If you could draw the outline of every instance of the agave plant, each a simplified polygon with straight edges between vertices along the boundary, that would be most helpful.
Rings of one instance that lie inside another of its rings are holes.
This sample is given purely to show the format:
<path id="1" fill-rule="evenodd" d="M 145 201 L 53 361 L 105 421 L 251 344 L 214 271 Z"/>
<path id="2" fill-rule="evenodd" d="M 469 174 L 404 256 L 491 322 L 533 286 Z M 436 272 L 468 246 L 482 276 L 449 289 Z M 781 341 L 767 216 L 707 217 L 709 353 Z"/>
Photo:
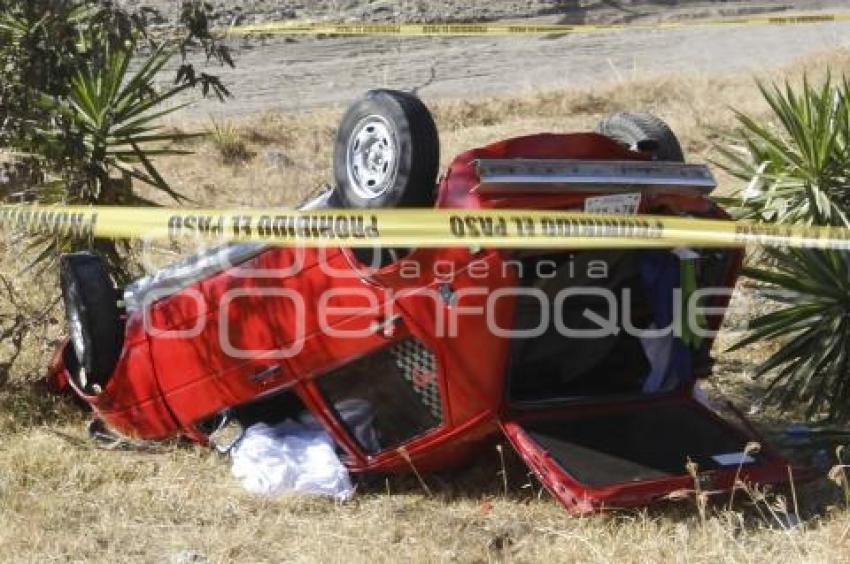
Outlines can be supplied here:
<path id="1" fill-rule="evenodd" d="M 767 296 L 784 305 L 776 311 L 762 316 L 750 322 L 751 333 L 731 349 L 736 350 L 758 342 L 783 339 L 783 346 L 756 369 L 755 376 L 770 378 L 765 402 L 774 402 L 786 410 L 803 408 L 809 418 L 822 417 L 831 420 L 845 420 L 850 418 L 850 257 L 844 252 L 797 249 L 766 249 L 766 253 L 772 261 L 772 268 L 745 268 L 744 275 L 765 285 Z"/>
<path id="2" fill-rule="evenodd" d="M 44 186 L 40 194 L 41 202 L 92 205 L 156 205 L 152 201 L 142 198 L 133 189 L 134 181 L 150 185 L 177 201 L 184 199 L 160 176 L 151 160 L 156 156 L 187 154 L 172 144 L 193 135 L 163 130 L 157 123 L 159 119 L 180 109 L 181 105 L 164 106 L 167 102 L 188 88 L 189 84 L 176 85 L 160 93 L 155 86 L 155 77 L 174 55 L 162 46 L 150 54 L 137 70 L 131 71 L 130 63 L 136 51 L 134 42 L 129 41 L 121 45 L 104 46 L 103 61 L 93 60 L 83 65 L 70 76 L 68 96 L 59 99 L 43 94 L 39 101 L 45 111 L 57 116 L 55 128 L 38 130 L 43 140 L 42 151 L 53 156 L 64 155 L 66 164 L 58 170 L 59 176 Z M 104 256 L 116 277 L 122 282 L 129 276 L 126 265 L 128 242 L 90 241 L 83 246 L 94 247 Z M 35 262 L 40 265 L 61 253 L 80 246 L 80 242 L 65 238 L 34 240 L 33 245 L 41 248 Z"/>
<path id="3" fill-rule="evenodd" d="M 40 202 L 91 205 L 153 204 L 134 191 L 134 185 L 147 184 L 174 199 L 181 199 L 156 170 L 154 157 L 184 153 L 174 148 L 174 143 L 187 136 L 163 130 L 156 125 L 158 119 L 181 108 L 173 102 L 181 92 L 196 86 L 223 99 L 230 94 L 217 77 L 196 71 L 187 58 L 194 47 L 201 47 L 207 58 L 232 66 L 229 52 L 209 30 L 209 6 L 198 0 L 184 0 L 180 19 L 186 30 L 186 36 L 156 40 L 147 34 L 149 8 L 130 13 L 116 3 L 103 0 L 0 0 L 0 144 L 36 161 L 49 180 L 31 194 Z M 34 263 L 47 267 L 60 252 L 93 247 L 106 257 L 118 281 L 128 278 L 127 242 L 78 241 L 67 239 L 33 241 L 40 251 Z M 158 88 L 160 71 L 173 59 L 178 59 L 176 80 L 170 87 Z"/>
<path id="4" fill-rule="evenodd" d="M 154 80 L 162 68 L 174 55 L 161 46 L 148 57 L 137 71 L 129 73 L 130 63 L 136 50 L 133 41 L 120 46 L 107 47 L 103 63 L 93 61 L 84 65 L 71 76 L 69 93 L 66 99 L 58 101 L 47 95 L 42 96 L 41 102 L 47 109 L 56 106 L 65 123 L 61 127 L 43 132 L 46 138 L 60 148 L 70 148 L 84 165 L 79 179 L 70 179 L 71 190 L 65 196 L 73 203 L 119 203 L 127 197 L 140 202 L 141 198 L 126 190 L 132 178 L 159 189 L 178 201 L 182 197 L 171 189 L 158 173 L 151 161 L 151 157 L 188 153 L 173 148 L 170 144 L 190 136 L 163 130 L 157 123 L 159 119 L 180 109 L 182 104 L 164 108 L 164 103 L 191 86 L 186 83 L 158 93 Z"/>
<path id="5" fill-rule="evenodd" d="M 805 78 L 799 91 L 788 83 L 783 86 L 759 84 L 759 88 L 771 111 L 770 117 L 764 121 L 737 112 L 739 127 L 730 146 L 719 149 L 725 160 L 721 166 L 748 185 L 734 197 L 723 199 L 741 218 L 761 222 L 850 227 L 850 83 L 846 78 L 836 83 L 829 76 L 816 88 Z M 750 322 L 751 334 L 734 346 L 734 350 L 760 342 L 779 341 L 783 347 L 756 368 L 756 376 L 770 379 L 766 401 L 774 401 L 786 409 L 803 407 L 810 417 L 823 416 L 829 419 L 850 419 L 850 265 L 847 253 L 820 250 L 765 249 L 750 256 L 750 264 L 758 260 L 761 266 L 745 268 L 744 275 L 764 285 L 768 296 L 780 304 L 780 309 Z"/>
<path id="6" fill-rule="evenodd" d="M 787 81 L 784 86 L 759 84 L 759 88 L 771 111 L 770 119 L 764 122 L 741 113 L 736 113 L 739 126 L 728 147 L 718 147 L 724 158 L 718 164 L 734 176 L 746 182 L 748 187 L 723 202 L 735 208 L 740 217 L 765 222 L 843 226 L 850 225 L 850 89 L 847 78 L 837 83 L 828 76 L 819 87 L 814 87 L 806 77 L 799 92 Z"/>

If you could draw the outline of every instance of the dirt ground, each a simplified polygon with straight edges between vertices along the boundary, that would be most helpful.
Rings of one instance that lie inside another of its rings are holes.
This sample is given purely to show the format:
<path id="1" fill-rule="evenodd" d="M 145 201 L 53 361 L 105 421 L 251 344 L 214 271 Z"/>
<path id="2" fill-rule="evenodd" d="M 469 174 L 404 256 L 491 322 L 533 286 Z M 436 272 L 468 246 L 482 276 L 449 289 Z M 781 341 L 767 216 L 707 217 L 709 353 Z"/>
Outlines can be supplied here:
<path id="1" fill-rule="evenodd" d="M 219 22 L 234 25 L 298 19 L 302 20 L 335 21 L 471 22 L 549 16 L 562 23 L 621 23 L 639 21 L 735 16 L 793 10 L 815 10 L 845 6 L 844 0 L 494 0 L 310 0 L 251 0 L 239 2 L 210 0 Z M 123 0 L 123 4 L 134 6 L 150 6 L 160 11 L 164 21 L 173 21 L 181 3 L 170 0 Z"/>
<path id="2" fill-rule="evenodd" d="M 773 26 L 716 26 L 671 30 L 640 29 L 565 36 L 462 38 L 315 38 L 305 37 L 231 38 L 239 66 L 234 70 L 219 70 L 236 96 L 225 105 L 211 99 L 195 103 L 182 114 L 185 118 L 203 120 L 271 111 L 292 111 L 327 106 L 343 106 L 370 88 L 385 87 L 416 91 L 427 101 L 494 95 L 520 96 L 534 91 L 598 87 L 673 73 L 708 77 L 740 72 L 761 73 L 806 54 L 850 45 L 850 22 L 789 27 Z M 454 14 L 449 20 L 482 19 L 481 13 L 502 17 L 530 16 L 534 22 L 551 23 L 566 21 L 647 21 L 695 18 L 807 9 L 850 9 L 850 1 L 684 2 L 584 2 L 585 8 L 568 7 L 576 2 L 478 2 L 467 3 L 383 2 L 349 2 L 342 18 L 332 18 L 331 2 L 310 3 L 296 10 L 294 2 L 255 2 L 242 9 L 247 21 L 278 19 L 264 16 L 274 5 L 294 9 L 297 17 L 314 15 L 322 19 L 346 19 L 364 6 L 393 8 L 403 19 L 436 19 L 444 8 Z M 410 6 L 425 9 L 425 18 L 409 17 Z"/>

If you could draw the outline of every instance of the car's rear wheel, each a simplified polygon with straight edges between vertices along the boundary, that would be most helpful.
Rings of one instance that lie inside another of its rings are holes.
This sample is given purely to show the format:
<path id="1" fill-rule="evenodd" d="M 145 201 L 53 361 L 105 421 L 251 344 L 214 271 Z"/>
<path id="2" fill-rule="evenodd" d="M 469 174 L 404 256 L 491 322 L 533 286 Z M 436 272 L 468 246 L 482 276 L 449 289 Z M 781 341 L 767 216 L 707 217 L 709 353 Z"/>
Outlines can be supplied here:
<path id="1" fill-rule="evenodd" d="M 87 393 L 98 393 L 106 384 L 114 369 L 120 355 L 123 343 L 123 332 L 115 287 L 101 259 L 92 253 L 77 253 L 61 257 L 61 285 L 71 343 L 80 366 L 76 379 L 77 384 Z"/>
<path id="2" fill-rule="evenodd" d="M 418 97 L 412 94 L 393 90 L 374 90 L 368 92 L 351 106 L 344 116 L 338 131 L 334 157 L 334 173 L 340 202 L 345 208 L 360 209 L 407 207 L 431 207 L 435 204 L 437 175 L 439 171 L 440 145 L 437 127 L 430 112 Z M 370 269 L 380 269 L 409 255 L 414 249 L 369 248 L 352 251 L 360 264 Z"/>
<path id="3" fill-rule="evenodd" d="M 434 204 L 440 155 L 439 137 L 433 118 L 424 104 L 413 94 L 390 90 L 373 90 L 354 103 L 345 114 L 339 129 L 335 146 L 334 173 L 342 204 L 349 208 L 360 209 L 402 207 L 429 207 Z"/>
<path id="4" fill-rule="evenodd" d="M 646 150 L 653 153 L 658 161 L 684 162 L 684 153 L 678 139 L 670 127 L 662 120 L 653 114 L 644 112 L 623 112 L 609 116 L 597 125 L 596 131 L 629 147 L 636 150 Z"/>

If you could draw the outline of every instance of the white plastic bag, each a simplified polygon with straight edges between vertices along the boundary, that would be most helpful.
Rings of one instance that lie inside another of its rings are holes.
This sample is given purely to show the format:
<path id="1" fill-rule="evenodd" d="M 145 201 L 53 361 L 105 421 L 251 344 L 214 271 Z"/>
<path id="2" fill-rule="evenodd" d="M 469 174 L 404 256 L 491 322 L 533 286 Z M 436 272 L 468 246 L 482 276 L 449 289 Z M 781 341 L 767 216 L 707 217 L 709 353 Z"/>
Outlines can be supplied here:
<path id="1" fill-rule="evenodd" d="M 275 426 L 259 423 L 248 428 L 243 437 L 231 451 L 233 476 L 251 493 L 270 496 L 288 493 L 295 493 L 328 496 L 340 501 L 349 500 L 354 493 L 348 472 L 336 454 L 333 441 L 324 429 L 287 421 Z"/>

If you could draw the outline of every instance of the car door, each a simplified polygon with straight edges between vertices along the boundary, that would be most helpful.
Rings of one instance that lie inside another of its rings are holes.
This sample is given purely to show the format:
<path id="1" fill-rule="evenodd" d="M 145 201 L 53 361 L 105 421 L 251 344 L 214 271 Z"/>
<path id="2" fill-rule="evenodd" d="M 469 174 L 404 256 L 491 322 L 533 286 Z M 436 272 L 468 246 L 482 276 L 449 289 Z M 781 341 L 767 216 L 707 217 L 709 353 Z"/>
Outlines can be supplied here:
<path id="1" fill-rule="evenodd" d="M 664 498 L 675 492 L 699 489 L 708 493 L 731 490 L 737 479 L 752 483 L 771 484 L 787 482 L 790 476 L 805 478 L 805 470 L 790 471 L 788 462 L 767 444 L 753 445 L 758 439 L 722 418 L 716 413 L 691 397 L 678 394 L 666 397 L 606 404 L 562 406 L 506 413 L 500 421 L 503 431 L 518 453 L 552 495 L 571 511 L 581 513 L 604 508 L 620 508 L 644 505 Z"/>

